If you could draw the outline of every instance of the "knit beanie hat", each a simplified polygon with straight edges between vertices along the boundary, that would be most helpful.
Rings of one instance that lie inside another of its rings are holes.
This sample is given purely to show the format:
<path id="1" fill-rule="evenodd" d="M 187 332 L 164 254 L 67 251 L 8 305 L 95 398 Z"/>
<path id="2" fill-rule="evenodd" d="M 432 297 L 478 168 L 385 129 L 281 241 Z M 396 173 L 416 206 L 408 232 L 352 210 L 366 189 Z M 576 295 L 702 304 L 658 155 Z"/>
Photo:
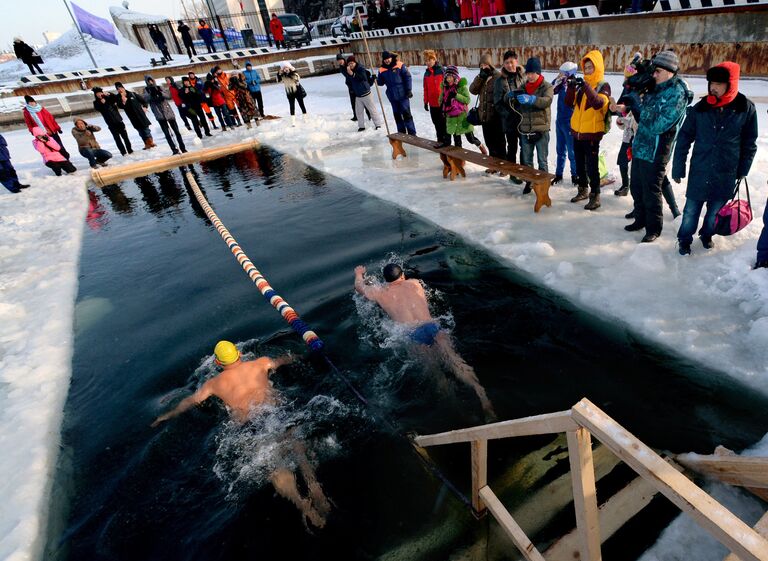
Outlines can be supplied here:
<path id="1" fill-rule="evenodd" d="M 449 76 L 449 75 L 454 77 L 455 81 L 459 81 L 459 72 L 457 67 L 452 65 L 450 66 L 445 67 L 444 71 L 445 77 Z"/>
<path id="2" fill-rule="evenodd" d="M 31 102 L 35 101 L 33 97 L 29 95 L 25 95 L 24 98 L 24 99 L 27 103 L 31 103 Z"/>
<path id="3" fill-rule="evenodd" d="M 517 53 L 511 50 L 507 50 L 504 54 L 503 56 L 503 60 L 505 61 L 511 58 L 514 59 L 518 59 L 518 57 Z"/>
<path id="4" fill-rule="evenodd" d="M 117 88 L 124 87 L 122 83 L 122 82 L 118 82 L 120 81 L 114 83 L 115 88 Z"/>
<path id="5" fill-rule="evenodd" d="M 246 69 L 248 67 L 252 67 L 252 63 L 250 61 L 246 61 L 245 65 Z"/>
<path id="6" fill-rule="evenodd" d="M 484 64 L 489 66 L 492 68 L 494 68 L 493 60 L 490 54 L 485 54 L 480 57 L 480 61 L 479 64 L 482 65 Z"/>
<path id="7" fill-rule="evenodd" d="M 578 65 L 575 63 L 570 61 L 566 61 L 560 66 L 559 71 L 566 76 L 571 76 L 575 75 L 578 69 Z"/>
<path id="8" fill-rule="evenodd" d="M 525 72 L 528 73 L 530 72 L 533 73 L 541 74 L 542 70 L 540 59 L 537 57 L 530 57 L 526 63 L 525 68 Z"/>
<path id="9" fill-rule="evenodd" d="M 354 55 L 350 55 L 347 59 L 347 64 L 352 63 L 350 62 L 355 62 L 356 64 L 356 59 Z"/>
<path id="10" fill-rule="evenodd" d="M 382 60 L 389 58 L 395 59 L 395 54 L 394 54 L 386 50 L 382 52 Z"/>
<path id="11" fill-rule="evenodd" d="M 652 64 L 657 67 L 662 68 L 671 72 L 677 73 L 679 69 L 679 58 L 672 50 L 665 50 L 655 55 L 652 59 Z"/>
<path id="12" fill-rule="evenodd" d="M 100 87 L 96 86 L 92 88 L 91 91 L 95 94 L 103 92 L 103 89 Z"/>

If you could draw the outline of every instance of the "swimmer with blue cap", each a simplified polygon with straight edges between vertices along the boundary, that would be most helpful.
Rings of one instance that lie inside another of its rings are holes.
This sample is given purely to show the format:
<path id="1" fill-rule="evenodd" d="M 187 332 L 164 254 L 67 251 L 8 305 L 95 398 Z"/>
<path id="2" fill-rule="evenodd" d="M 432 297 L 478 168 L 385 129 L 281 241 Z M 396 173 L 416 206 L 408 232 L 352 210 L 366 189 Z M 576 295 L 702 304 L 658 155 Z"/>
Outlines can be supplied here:
<path id="1" fill-rule="evenodd" d="M 458 355 L 448 334 L 431 315 L 424 287 L 417 279 L 407 279 L 401 266 L 395 263 L 388 263 L 382 271 L 386 285 L 367 285 L 364 278 L 367 269 L 362 265 L 355 268 L 355 290 L 366 298 L 378 304 L 393 321 L 409 326 L 409 340 L 422 350 L 433 349 L 439 359 L 456 377 L 474 389 L 480 400 L 487 420 L 494 420 L 496 416 L 491 404 L 473 369 Z"/>

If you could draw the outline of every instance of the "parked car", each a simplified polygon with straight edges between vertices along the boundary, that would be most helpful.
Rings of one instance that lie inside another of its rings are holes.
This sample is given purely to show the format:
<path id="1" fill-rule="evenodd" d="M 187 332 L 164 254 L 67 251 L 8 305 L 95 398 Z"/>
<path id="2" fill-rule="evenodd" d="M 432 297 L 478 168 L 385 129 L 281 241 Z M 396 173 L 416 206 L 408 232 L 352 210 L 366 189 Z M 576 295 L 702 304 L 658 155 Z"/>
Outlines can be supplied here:
<path id="1" fill-rule="evenodd" d="M 333 37 L 342 36 L 346 35 L 352 31 L 352 21 L 355 16 L 355 11 L 359 14 L 363 26 L 368 30 L 368 18 L 367 7 L 365 3 L 357 2 L 343 5 L 341 16 L 334 22 L 331 28 L 331 33 Z"/>
<path id="2" fill-rule="evenodd" d="M 283 26 L 284 36 L 286 43 L 298 46 L 305 43 L 308 47 L 312 40 L 309 30 L 298 15 L 289 13 L 278 14 L 278 18 L 281 22 Z"/>

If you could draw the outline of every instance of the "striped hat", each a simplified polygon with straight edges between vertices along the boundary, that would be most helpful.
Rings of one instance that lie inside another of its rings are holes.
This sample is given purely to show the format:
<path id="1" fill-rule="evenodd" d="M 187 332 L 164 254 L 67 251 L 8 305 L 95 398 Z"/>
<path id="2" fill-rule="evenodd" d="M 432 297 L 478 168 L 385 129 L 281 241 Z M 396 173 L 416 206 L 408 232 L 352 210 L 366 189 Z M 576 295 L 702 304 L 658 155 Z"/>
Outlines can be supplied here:
<path id="1" fill-rule="evenodd" d="M 677 73 L 679 69 L 679 58 L 672 50 L 665 50 L 657 54 L 651 59 L 654 66 L 667 70 L 673 73 Z"/>
<path id="2" fill-rule="evenodd" d="M 459 72 L 457 67 L 453 65 L 451 65 L 446 67 L 445 66 L 444 73 L 446 76 L 453 76 L 456 81 L 458 81 L 460 77 Z"/>

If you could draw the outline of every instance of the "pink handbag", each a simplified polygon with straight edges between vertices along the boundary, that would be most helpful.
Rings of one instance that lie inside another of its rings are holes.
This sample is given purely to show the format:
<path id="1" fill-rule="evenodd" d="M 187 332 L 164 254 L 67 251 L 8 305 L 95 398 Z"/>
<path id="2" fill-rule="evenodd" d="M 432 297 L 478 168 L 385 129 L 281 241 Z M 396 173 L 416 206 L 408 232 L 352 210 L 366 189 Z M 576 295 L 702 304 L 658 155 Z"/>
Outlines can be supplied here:
<path id="1" fill-rule="evenodd" d="M 716 235 L 726 236 L 734 234 L 747 226 L 752 221 L 753 217 L 747 181 L 744 177 L 744 181 L 747 197 L 746 201 L 740 199 L 740 186 L 741 180 L 737 183 L 736 190 L 736 197 L 724 205 L 718 212 L 715 219 L 715 224 L 714 231 Z"/>

